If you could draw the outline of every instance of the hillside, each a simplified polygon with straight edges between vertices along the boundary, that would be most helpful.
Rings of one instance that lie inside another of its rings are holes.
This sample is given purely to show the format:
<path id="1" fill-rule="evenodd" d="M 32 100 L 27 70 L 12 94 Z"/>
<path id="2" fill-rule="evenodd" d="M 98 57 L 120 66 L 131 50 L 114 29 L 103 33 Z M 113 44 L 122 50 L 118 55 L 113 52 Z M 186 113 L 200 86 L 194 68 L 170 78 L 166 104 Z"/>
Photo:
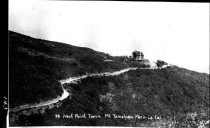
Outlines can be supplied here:
<path id="1" fill-rule="evenodd" d="M 37 39 L 22 35 L 11 31 L 9 34 L 9 59 L 10 67 L 9 104 L 11 108 L 20 105 L 28 103 L 36 103 L 45 100 L 54 98 L 62 94 L 62 89 L 60 85 L 59 80 L 74 76 L 80 76 L 85 74 L 109 72 L 113 72 L 130 67 L 140 67 L 115 76 L 89 76 L 76 82 L 62 85 L 72 95 L 61 101 L 55 105 L 56 107 L 51 106 L 24 110 L 16 113 L 10 112 L 10 126 L 100 126 L 136 126 L 134 127 L 148 126 L 179 127 L 197 127 L 204 123 L 207 128 L 210 124 L 206 123 L 209 119 L 209 74 L 200 73 L 175 66 L 171 66 L 160 69 L 144 69 L 145 65 L 136 62 L 124 57 L 113 57 L 107 54 L 87 48 L 73 46 L 61 43 Z M 121 115 L 134 116 L 141 116 L 147 118 L 136 118 L 132 119 L 120 118 Z M 72 114 L 80 114 L 81 118 L 70 118 Z M 155 117 L 156 115 L 162 118 L 150 120 L 149 117 Z M 56 118 L 55 115 L 65 116 L 67 118 Z M 95 118 L 88 118 L 88 114 L 95 115 Z M 104 114 L 110 114 L 111 118 L 105 118 Z M 81 117 L 84 113 L 86 118 Z M 119 114 L 118 118 L 114 117 Z"/>
<path id="2" fill-rule="evenodd" d="M 10 31 L 9 34 L 9 69 L 10 89 L 9 87 L 10 95 L 10 107 L 12 108 L 19 105 L 35 103 L 45 100 L 49 99 L 54 98 L 61 95 L 62 91 L 60 84 L 59 85 L 58 80 L 66 78 L 73 76 L 79 76 L 87 73 L 102 72 L 108 71 L 119 70 L 128 67 L 134 66 L 138 66 L 140 64 L 135 64 L 135 62 L 127 62 L 123 61 L 121 57 L 113 57 L 107 54 L 100 52 L 95 51 L 91 49 L 82 47 L 78 47 L 57 42 L 55 42 L 38 39 L 23 35 Z M 105 60 L 113 60 L 111 61 L 103 61 Z"/>

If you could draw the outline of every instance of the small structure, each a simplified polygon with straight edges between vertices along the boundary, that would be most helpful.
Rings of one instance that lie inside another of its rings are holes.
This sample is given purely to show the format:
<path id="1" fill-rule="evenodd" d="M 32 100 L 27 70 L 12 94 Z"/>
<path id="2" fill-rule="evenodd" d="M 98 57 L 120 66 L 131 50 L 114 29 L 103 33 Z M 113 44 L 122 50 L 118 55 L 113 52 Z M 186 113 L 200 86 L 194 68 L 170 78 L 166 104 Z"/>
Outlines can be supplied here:
<path id="1" fill-rule="evenodd" d="M 132 54 L 133 58 L 136 60 L 144 60 L 144 56 L 143 52 L 139 51 L 134 51 Z"/>
<path id="2" fill-rule="evenodd" d="M 132 51 L 132 56 L 135 61 L 141 64 L 142 64 L 147 67 L 150 67 L 150 61 L 149 60 L 144 58 L 144 56 L 143 52 L 139 51 L 134 51 L 133 53 Z"/>

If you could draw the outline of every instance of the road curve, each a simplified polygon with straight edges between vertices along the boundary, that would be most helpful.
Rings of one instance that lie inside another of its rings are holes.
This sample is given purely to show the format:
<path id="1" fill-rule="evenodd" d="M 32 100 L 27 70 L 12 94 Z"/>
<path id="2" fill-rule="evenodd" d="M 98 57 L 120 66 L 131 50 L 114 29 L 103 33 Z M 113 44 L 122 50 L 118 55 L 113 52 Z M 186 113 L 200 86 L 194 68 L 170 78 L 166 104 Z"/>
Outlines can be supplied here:
<path id="1" fill-rule="evenodd" d="M 152 70 L 156 69 L 160 69 L 165 68 L 169 66 L 173 66 L 171 65 L 164 65 L 164 66 L 160 68 L 156 67 L 144 68 L 126 68 L 118 71 L 112 72 L 96 73 L 88 74 L 76 77 L 70 77 L 66 79 L 60 80 L 61 86 L 63 90 L 63 92 L 62 96 L 58 97 L 54 99 L 45 101 L 32 105 L 23 105 L 13 108 L 9 108 L 9 111 L 12 112 L 16 112 L 22 110 L 33 108 L 36 108 L 50 105 L 58 102 L 63 100 L 67 98 L 70 94 L 63 86 L 63 84 L 77 83 L 79 80 L 84 79 L 88 77 L 101 76 L 114 76 L 122 74 L 131 70 L 142 69 L 152 69 Z"/>

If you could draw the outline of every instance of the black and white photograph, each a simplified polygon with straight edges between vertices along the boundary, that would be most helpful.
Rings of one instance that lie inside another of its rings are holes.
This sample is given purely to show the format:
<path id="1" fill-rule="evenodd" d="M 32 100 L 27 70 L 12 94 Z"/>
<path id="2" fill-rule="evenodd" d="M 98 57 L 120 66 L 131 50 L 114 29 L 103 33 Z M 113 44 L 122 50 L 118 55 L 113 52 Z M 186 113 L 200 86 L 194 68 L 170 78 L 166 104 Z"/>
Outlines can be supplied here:
<path id="1" fill-rule="evenodd" d="M 179 2 L 113 1 L 85 1 L 51 0 L 9 0 L 8 25 L 8 44 L 9 50 L 8 60 L 9 64 L 8 73 L 9 82 L 8 87 L 8 97 L 4 97 L 8 102 L 7 127 L 49 127 L 53 126 L 112 127 L 175 128 L 209 128 L 210 118 L 209 87 L 209 12 L 209 3 Z"/>

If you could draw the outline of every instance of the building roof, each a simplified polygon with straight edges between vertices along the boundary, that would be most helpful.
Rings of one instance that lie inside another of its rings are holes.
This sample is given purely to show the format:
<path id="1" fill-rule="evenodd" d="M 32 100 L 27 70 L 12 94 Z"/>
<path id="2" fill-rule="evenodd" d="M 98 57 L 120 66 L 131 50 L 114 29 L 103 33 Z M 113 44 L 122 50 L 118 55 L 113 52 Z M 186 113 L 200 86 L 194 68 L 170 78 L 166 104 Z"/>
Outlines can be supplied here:
<path id="1" fill-rule="evenodd" d="M 138 54 L 136 55 L 144 56 L 143 52 L 139 51 L 135 51 L 132 53 Z"/>

